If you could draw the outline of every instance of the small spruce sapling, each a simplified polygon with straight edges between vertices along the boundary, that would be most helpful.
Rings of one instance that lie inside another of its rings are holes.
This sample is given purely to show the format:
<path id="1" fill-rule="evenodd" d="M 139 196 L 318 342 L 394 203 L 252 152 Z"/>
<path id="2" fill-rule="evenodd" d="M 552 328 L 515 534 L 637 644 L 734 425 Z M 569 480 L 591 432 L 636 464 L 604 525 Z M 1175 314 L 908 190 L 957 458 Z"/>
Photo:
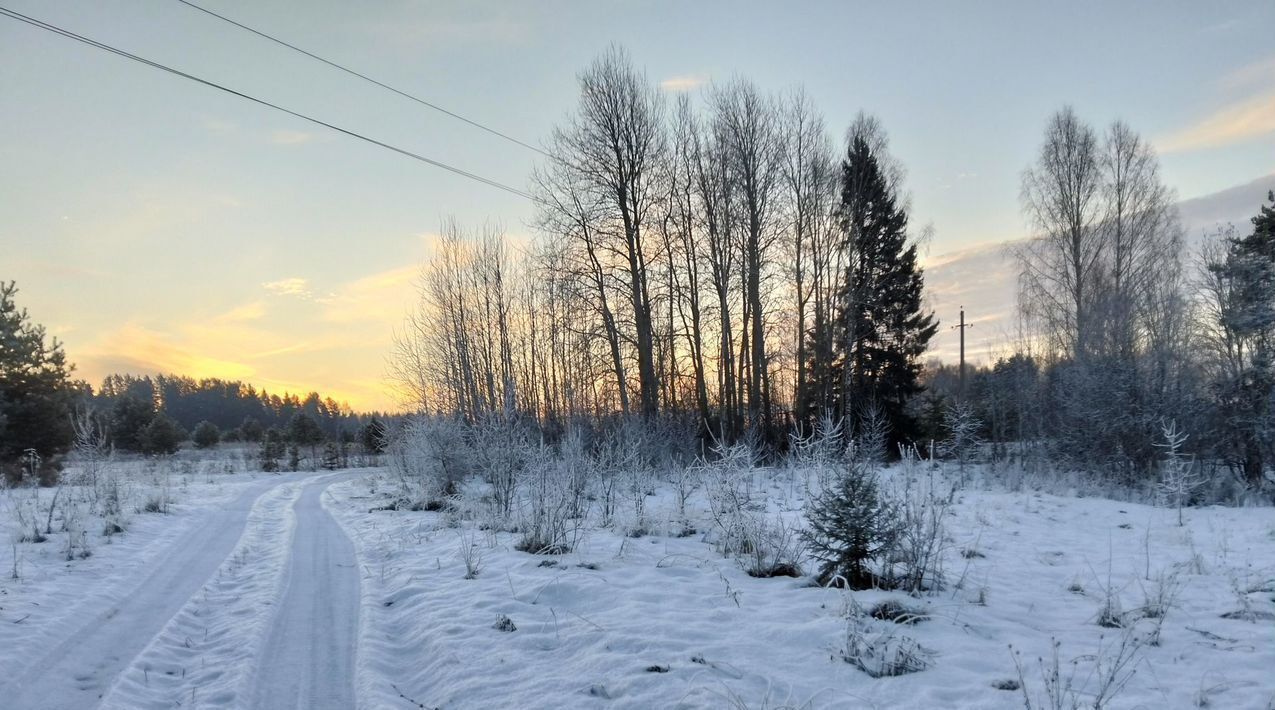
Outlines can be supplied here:
<path id="1" fill-rule="evenodd" d="M 1155 445 L 1164 450 L 1165 456 L 1162 466 L 1158 492 L 1164 501 L 1178 510 L 1178 526 L 1184 525 L 1182 509 L 1190 500 L 1193 491 L 1204 483 L 1203 477 L 1196 472 L 1192 458 L 1184 454 L 1182 449 L 1188 437 L 1186 433 L 1178 430 L 1176 422 L 1172 421 L 1162 426 L 1163 441 Z"/>
<path id="2" fill-rule="evenodd" d="M 881 496 L 873 463 L 859 456 L 851 456 L 851 460 L 840 476 L 811 501 L 807 513 L 810 525 L 804 536 L 811 555 L 820 562 L 819 582 L 826 585 L 841 576 L 851 588 L 869 588 L 876 579 L 868 565 L 891 546 L 895 532 L 891 505 Z"/>

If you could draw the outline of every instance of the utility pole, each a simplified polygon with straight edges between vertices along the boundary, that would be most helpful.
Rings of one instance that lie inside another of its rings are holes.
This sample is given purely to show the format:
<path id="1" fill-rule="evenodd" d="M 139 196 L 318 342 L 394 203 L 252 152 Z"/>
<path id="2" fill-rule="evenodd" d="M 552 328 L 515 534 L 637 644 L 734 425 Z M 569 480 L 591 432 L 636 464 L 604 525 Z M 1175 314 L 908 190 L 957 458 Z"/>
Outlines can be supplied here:
<path id="1" fill-rule="evenodd" d="M 960 335 L 959 385 L 958 394 L 959 401 L 964 402 L 965 396 L 965 332 L 967 328 L 973 327 L 973 324 L 966 324 L 965 319 L 964 306 L 960 306 L 960 313 L 959 324 L 951 328 L 960 330 Z"/>

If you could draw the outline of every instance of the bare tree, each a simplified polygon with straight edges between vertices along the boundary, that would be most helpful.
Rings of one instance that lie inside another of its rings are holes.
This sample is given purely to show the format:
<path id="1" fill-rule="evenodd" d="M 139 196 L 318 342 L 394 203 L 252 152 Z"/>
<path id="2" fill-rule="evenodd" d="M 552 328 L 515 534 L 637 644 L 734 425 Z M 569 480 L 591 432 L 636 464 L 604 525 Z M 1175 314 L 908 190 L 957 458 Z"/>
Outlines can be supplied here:
<path id="1" fill-rule="evenodd" d="M 831 143 L 822 119 L 806 92 L 799 90 L 793 93 L 787 104 L 784 119 L 785 144 L 782 165 L 789 209 L 792 263 L 791 280 L 793 288 L 794 316 L 793 333 L 796 371 L 793 404 L 800 425 L 808 415 L 810 393 L 806 383 L 808 352 L 811 346 L 806 330 L 813 298 L 817 327 L 826 327 L 821 311 L 826 305 L 826 293 L 821 289 L 823 236 L 830 232 L 835 175 Z"/>
<path id="2" fill-rule="evenodd" d="M 626 51 L 613 46 L 580 74 L 580 104 L 570 123 L 555 130 L 551 141 L 552 167 L 542 174 L 538 201 L 543 221 L 563 220 L 556 212 L 566 212 L 565 220 L 577 223 L 577 228 L 565 234 L 582 242 L 601 292 L 617 286 L 623 295 L 637 362 L 640 411 L 649 416 L 657 411 L 659 391 L 655 362 L 652 304 L 648 270 L 657 246 L 648 236 L 649 223 L 663 197 L 659 172 L 667 151 L 663 99 L 659 92 L 633 65 Z M 622 320 L 612 313 L 617 328 Z"/>
<path id="3" fill-rule="evenodd" d="M 726 157 L 733 169 L 732 185 L 737 194 L 739 215 L 743 297 L 743 340 L 741 344 L 741 375 L 747 383 L 748 414 L 751 424 L 765 429 L 769 424 L 771 387 L 767 349 L 765 282 L 768 278 L 771 248 L 777 237 L 774 222 L 781 183 L 782 142 L 779 131 L 779 112 L 776 102 L 765 96 L 751 83 L 738 78 L 712 91 L 711 102 L 714 129 L 722 142 Z"/>
<path id="4" fill-rule="evenodd" d="M 1106 353 L 1127 360 L 1133 359 L 1149 318 L 1168 315 L 1159 309 L 1173 295 L 1156 288 L 1168 282 L 1175 283 L 1180 270 L 1181 234 L 1173 192 L 1160 181 L 1158 160 L 1153 149 L 1123 122 L 1115 122 L 1108 131 L 1099 161 L 1102 177 L 1101 196 L 1104 206 L 1099 233 L 1106 256 L 1105 280 L 1099 306 L 1106 321 L 1102 329 Z"/>
<path id="5" fill-rule="evenodd" d="M 1092 314 L 1103 257 L 1103 238 L 1097 224 L 1104 214 L 1101 196 L 1102 178 L 1099 164 L 1097 136 L 1091 128 L 1084 124 L 1069 106 L 1051 116 L 1037 163 L 1023 175 L 1022 199 L 1024 211 L 1039 234 L 1019 254 L 1022 270 L 1020 281 L 1020 305 L 1026 314 L 1038 321 L 1057 347 L 1080 359 L 1088 352 L 1095 327 Z"/>

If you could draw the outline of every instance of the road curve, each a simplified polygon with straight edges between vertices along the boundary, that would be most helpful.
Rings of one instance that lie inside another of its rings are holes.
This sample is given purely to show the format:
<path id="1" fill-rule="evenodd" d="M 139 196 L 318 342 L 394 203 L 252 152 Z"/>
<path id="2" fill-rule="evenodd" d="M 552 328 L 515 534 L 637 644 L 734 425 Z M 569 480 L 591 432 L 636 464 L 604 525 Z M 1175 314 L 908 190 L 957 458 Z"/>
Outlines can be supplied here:
<path id="1" fill-rule="evenodd" d="M 276 487 L 297 479 L 294 475 L 255 481 L 230 503 L 210 511 L 169 546 L 130 590 L 117 596 L 93 601 L 93 608 L 84 610 L 89 619 L 52 639 L 43 639 L 25 667 L 9 678 L 0 678 L 0 705 L 13 710 L 82 710 L 97 706 L 104 693 L 183 605 L 204 585 L 236 547 L 256 500 Z"/>

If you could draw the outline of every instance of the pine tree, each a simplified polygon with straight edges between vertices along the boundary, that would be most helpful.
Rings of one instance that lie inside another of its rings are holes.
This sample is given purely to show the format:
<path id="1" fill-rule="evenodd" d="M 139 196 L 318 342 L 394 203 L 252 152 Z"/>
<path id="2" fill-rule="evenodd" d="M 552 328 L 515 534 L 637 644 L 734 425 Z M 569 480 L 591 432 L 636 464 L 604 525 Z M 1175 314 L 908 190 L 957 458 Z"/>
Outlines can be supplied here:
<path id="1" fill-rule="evenodd" d="M 261 439 L 261 447 L 259 453 L 260 465 L 263 472 L 279 472 L 279 460 L 284 452 L 283 434 L 277 429 L 271 428 L 265 432 Z"/>
<path id="2" fill-rule="evenodd" d="M 325 440 L 324 432 L 314 418 L 304 412 L 298 412 L 290 419 L 288 427 L 288 437 L 295 447 L 306 446 L 310 448 L 311 468 L 317 463 L 317 446 Z"/>
<path id="3" fill-rule="evenodd" d="M 217 426 L 208 420 L 202 420 L 195 428 L 192 434 L 192 440 L 195 446 L 200 449 L 206 449 L 217 445 L 221 440 L 221 433 Z"/>
<path id="4" fill-rule="evenodd" d="M 365 452 L 373 454 L 380 454 L 385 452 L 387 430 L 384 424 L 376 417 L 372 417 L 359 431 L 359 440 Z"/>
<path id="5" fill-rule="evenodd" d="M 127 394 L 116 399 L 111 410 L 111 423 L 109 429 L 113 445 L 118 449 L 131 452 L 142 452 L 144 448 L 144 434 L 155 415 L 153 403 L 136 395 Z"/>
<path id="6" fill-rule="evenodd" d="M 246 416 L 239 427 L 243 440 L 247 442 L 257 442 L 261 441 L 265 432 L 262 424 L 255 418 L 251 416 Z"/>
<path id="7" fill-rule="evenodd" d="M 177 452 L 186 434 L 177 423 L 163 412 L 157 412 L 143 432 L 141 439 L 143 453 L 151 455 L 166 456 Z"/>
<path id="8" fill-rule="evenodd" d="M 57 457 L 69 449 L 74 439 L 71 417 L 77 386 L 69 379 L 73 366 L 67 362 L 60 343 L 55 339 L 46 344 L 44 327 L 29 322 L 28 314 L 17 307 L 14 298 L 18 291 L 14 282 L 0 284 L 0 468 L 14 473 L 21 470 L 19 462 L 26 450 L 34 449 L 47 465 L 56 465 Z"/>
<path id="9" fill-rule="evenodd" d="M 814 364 L 821 370 L 811 372 L 812 383 L 827 377 L 829 389 L 836 393 L 841 416 L 858 426 L 858 419 L 869 405 L 879 408 L 889 425 L 892 445 L 916 437 L 917 425 L 906 409 L 907 401 L 922 390 L 920 358 L 939 326 L 932 313 L 922 312 L 923 273 L 917 262 L 917 246 L 907 238 L 908 217 L 867 139 L 856 136 L 842 165 L 840 217 L 848 260 L 834 324 L 834 361 Z"/>

